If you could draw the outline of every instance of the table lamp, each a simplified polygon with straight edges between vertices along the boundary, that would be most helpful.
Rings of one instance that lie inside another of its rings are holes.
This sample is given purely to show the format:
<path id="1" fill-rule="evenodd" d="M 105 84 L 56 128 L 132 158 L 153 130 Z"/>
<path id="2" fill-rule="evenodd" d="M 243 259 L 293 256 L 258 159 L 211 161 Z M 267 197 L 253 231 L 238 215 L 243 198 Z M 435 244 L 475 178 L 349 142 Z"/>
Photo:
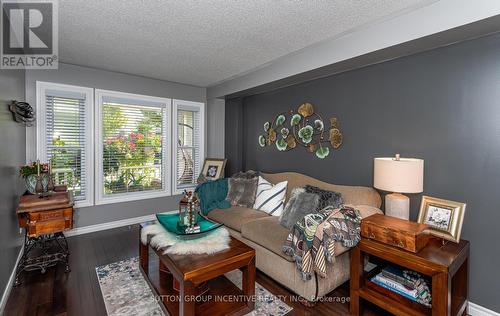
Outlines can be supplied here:
<path id="1" fill-rule="evenodd" d="M 423 192 L 423 184 L 424 160 L 411 158 L 402 158 L 397 153 L 394 158 L 374 158 L 374 187 L 384 191 L 395 192 L 385 196 L 385 214 L 391 216 L 409 220 L 410 203 L 409 198 L 401 193 L 419 193 Z"/>

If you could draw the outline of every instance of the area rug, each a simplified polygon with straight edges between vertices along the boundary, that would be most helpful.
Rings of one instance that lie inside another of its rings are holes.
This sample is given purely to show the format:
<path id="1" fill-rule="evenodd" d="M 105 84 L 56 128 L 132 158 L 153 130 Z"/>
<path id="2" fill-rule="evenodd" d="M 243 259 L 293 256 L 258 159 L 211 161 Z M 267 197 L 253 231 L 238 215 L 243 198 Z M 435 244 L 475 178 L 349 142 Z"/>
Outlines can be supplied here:
<path id="1" fill-rule="evenodd" d="M 139 257 L 135 257 L 121 261 L 98 267 L 95 267 L 108 316 L 113 316 L 117 315 L 124 316 L 157 316 L 155 315 L 163 316 L 164 314 L 157 301 L 155 296 L 151 290 L 139 269 Z M 276 316 L 285 315 L 293 309 L 256 282 L 256 305 L 255 310 L 247 315 L 269 316 L 274 315 Z M 231 281 L 241 289 L 241 273 L 238 269 L 224 275 Z"/>

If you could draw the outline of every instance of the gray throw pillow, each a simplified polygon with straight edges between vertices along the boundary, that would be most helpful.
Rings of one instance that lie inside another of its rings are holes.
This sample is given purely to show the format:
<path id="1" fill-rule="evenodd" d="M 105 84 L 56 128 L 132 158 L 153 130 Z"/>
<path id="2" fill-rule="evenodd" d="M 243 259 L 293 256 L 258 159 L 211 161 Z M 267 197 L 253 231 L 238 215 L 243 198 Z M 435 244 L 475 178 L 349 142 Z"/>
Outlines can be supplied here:
<path id="1" fill-rule="evenodd" d="M 228 189 L 227 200 L 234 206 L 240 206 L 250 208 L 254 205 L 258 182 L 258 177 L 250 178 L 243 178 L 245 177 L 237 178 L 232 178 L 234 177 L 228 179 Z"/>
<path id="2" fill-rule="evenodd" d="M 323 209 L 328 206 L 332 206 L 333 208 L 337 208 L 341 207 L 343 203 L 343 199 L 342 198 L 341 193 L 340 193 L 333 191 L 324 190 L 315 186 L 307 185 L 304 187 L 306 192 L 311 193 L 317 194 L 319 197 L 318 211 L 322 210 Z"/>
<path id="3" fill-rule="evenodd" d="M 231 176 L 231 178 L 235 178 L 242 179 L 240 178 L 247 179 L 251 179 L 258 178 L 260 174 L 260 172 L 252 170 L 247 170 L 249 171 L 243 172 L 241 171 L 236 173 Z"/>
<path id="4" fill-rule="evenodd" d="M 284 211 L 280 217 L 280 224 L 285 227 L 291 229 L 295 224 L 298 221 L 308 214 L 317 213 L 319 201 L 319 197 L 317 194 L 311 193 L 306 192 L 304 188 L 295 188 L 292 192 L 291 196 L 285 207 Z"/>

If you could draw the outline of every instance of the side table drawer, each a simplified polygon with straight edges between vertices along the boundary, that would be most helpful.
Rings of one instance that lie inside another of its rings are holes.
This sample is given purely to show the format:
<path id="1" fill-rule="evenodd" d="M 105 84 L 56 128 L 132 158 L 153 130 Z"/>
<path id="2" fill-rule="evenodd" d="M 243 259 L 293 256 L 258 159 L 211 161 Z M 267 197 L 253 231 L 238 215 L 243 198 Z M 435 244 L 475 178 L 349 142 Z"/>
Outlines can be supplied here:
<path id="1" fill-rule="evenodd" d="M 47 211 L 33 212 L 28 214 L 28 222 L 39 221 L 49 220 L 54 219 L 60 219 L 66 217 L 72 217 L 72 213 L 73 209 L 71 208 L 63 208 L 65 209 L 45 210 Z"/>
<path id="2" fill-rule="evenodd" d="M 386 244 L 404 249 L 406 249 L 407 245 L 406 239 L 398 233 L 389 229 L 370 227 L 365 230 L 364 236 L 370 239 L 381 242 Z"/>
<path id="3" fill-rule="evenodd" d="M 66 226 L 66 221 L 63 217 L 59 219 L 55 219 L 42 221 L 32 222 L 28 223 L 28 237 L 35 237 L 40 235 L 49 234 L 64 231 Z"/>
<path id="4" fill-rule="evenodd" d="M 35 237 L 46 234 L 50 234 L 64 231 L 72 228 L 73 224 L 73 208 L 67 208 L 65 209 L 60 209 L 47 211 L 35 212 L 28 214 L 27 224 L 28 236 L 31 237 Z"/>

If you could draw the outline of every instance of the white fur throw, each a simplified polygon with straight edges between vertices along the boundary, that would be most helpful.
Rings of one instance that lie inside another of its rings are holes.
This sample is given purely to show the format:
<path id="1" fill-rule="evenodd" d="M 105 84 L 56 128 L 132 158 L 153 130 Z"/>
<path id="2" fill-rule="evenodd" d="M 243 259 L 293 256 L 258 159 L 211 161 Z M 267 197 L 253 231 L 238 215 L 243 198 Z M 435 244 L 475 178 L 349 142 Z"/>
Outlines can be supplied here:
<path id="1" fill-rule="evenodd" d="M 174 254 L 178 255 L 197 254 L 212 254 L 229 248 L 230 236 L 228 231 L 222 227 L 210 232 L 205 236 L 198 238 L 184 240 L 179 238 L 175 234 L 168 232 L 159 222 L 145 227 L 141 230 L 141 241 L 145 246 L 150 238 L 149 243 L 155 250 L 164 249 L 163 254 Z"/>

